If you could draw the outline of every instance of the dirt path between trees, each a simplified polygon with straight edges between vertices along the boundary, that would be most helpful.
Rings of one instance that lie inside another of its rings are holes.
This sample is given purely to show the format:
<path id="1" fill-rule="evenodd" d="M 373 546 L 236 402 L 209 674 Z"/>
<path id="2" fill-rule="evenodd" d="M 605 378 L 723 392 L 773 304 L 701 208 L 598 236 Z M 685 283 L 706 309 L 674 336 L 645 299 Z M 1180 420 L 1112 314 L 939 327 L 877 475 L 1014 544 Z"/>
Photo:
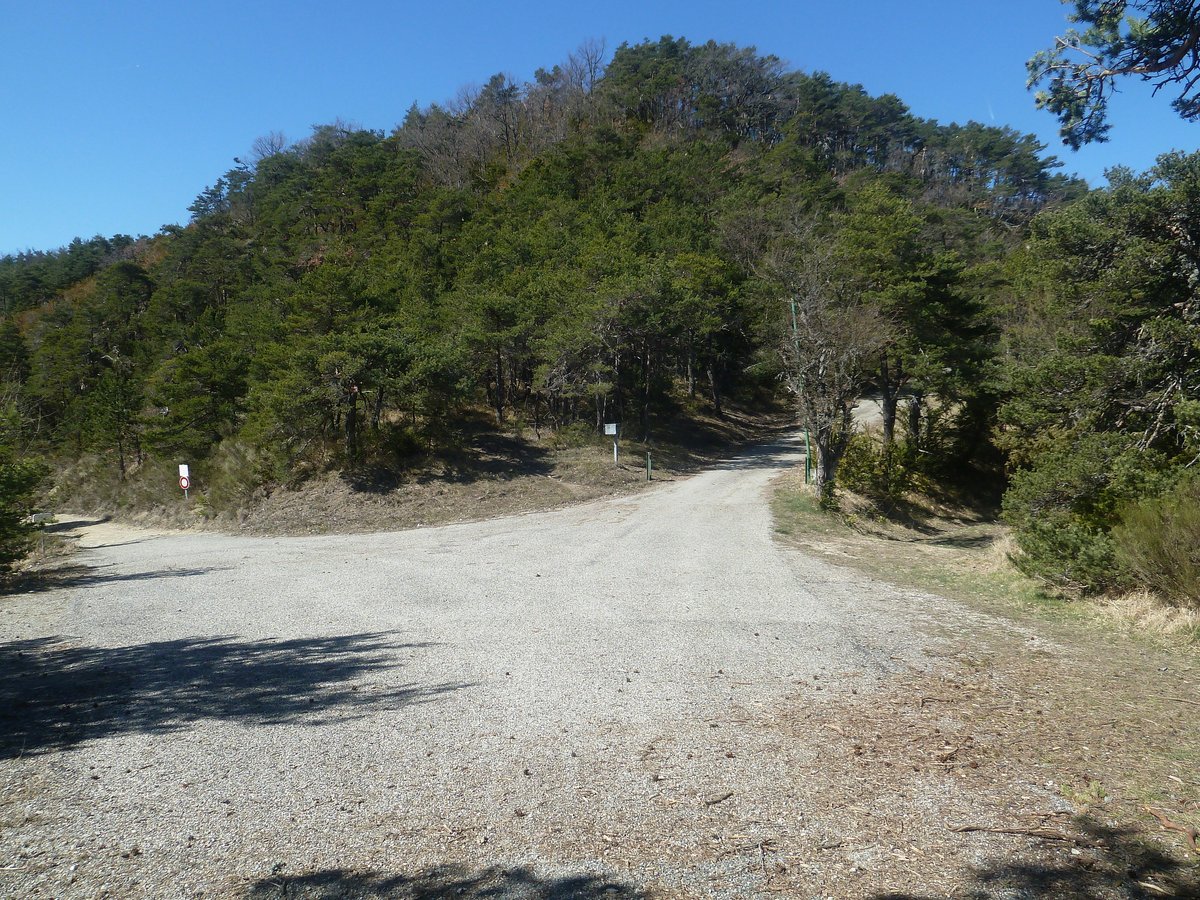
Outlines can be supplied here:
<path id="1" fill-rule="evenodd" d="M 1042 761 L 1007 751 L 1013 719 L 978 711 L 1039 700 L 987 661 L 1001 647 L 1043 661 L 1048 674 L 1089 652 L 957 603 L 850 573 L 775 541 L 765 489 L 800 453 L 794 437 L 744 454 L 699 475 L 625 497 L 545 513 L 385 534 L 277 538 L 85 528 L 80 569 L 57 590 L 0 599 L 0 895 L 16 897 L 699 897 L 1032 896 L 1074 884 L 1093 896 L 1159 896 L 1188 889 L 1195 867 L 1077 814 L 1081 800 L 1047 777 Z"/>

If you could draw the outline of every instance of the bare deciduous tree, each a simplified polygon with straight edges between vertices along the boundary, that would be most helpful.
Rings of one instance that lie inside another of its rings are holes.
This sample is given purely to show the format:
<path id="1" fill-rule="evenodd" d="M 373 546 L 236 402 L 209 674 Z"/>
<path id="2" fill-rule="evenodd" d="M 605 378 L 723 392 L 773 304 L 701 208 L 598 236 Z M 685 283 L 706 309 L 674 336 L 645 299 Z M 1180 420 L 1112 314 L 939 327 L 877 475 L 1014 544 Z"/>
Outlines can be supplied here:
<path id="1" fill-rule="evenodd" d="M 267 134 L 257 137 L 252 144 L 251 150 L 253 162 L 255 166 L 264 159 L 282 153 L 288 146 L 288 140 L 282 132 L 272 131 Z"/>
<path id="2" fill-rule="evenodd" d="M 605 39 L 586 39 L 568 58 L 565 68 L 584 95 L 590 96 L 603 73 L 607 49 Z"/>
<path id="3" fill-rule="evenodd" d="M 801 423 L 808 430 L 815 454 L 815 486 L 824 504 L 831 503 L 839 465 L 853 431 L 852 411 L 879 353 L 891 340 L 891 326 L 877 305 L 862 302 L 848 290 L 848 283 L 840 276 L 833 252 L 815 236 L 811 226 L 790 249 L 774 255 L 772 266 L 785 291 L 781 311 L 785 322 L 779 342 L 785 382 L 796 398 Z"/>

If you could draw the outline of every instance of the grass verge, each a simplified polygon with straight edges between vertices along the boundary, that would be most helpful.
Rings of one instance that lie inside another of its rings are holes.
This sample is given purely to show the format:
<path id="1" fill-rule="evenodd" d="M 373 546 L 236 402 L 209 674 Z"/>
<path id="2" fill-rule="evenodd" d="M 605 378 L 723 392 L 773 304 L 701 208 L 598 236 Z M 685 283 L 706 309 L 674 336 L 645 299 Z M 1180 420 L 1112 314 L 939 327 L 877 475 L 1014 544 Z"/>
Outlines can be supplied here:
<path id="1" fill-rule="evenodd" d="M 872 502 L 843 491 L 840 512 L 822 511 L 798 473 L 787 473 L 777 483 L 772 501 L 776 532 L 781 538 L 810 552 L 894 584 L 979 604 L 998 614 L 1033 612 L 1049 622 L 1069 622 L 1117 631 L 1155 646 L 1200 649 L 1200 612 L 1170 605 L 1147 592 L 1078 601 L 1048 592 L 1037 582 L 1020 572 L 1010 558 L 1018 551 L 1007 528 L 993 519 L 961 507 L 914 503 L 907 505 L 902 516 L 884 516 Z"/>
<path id="2" fill-rule="evenodd" d="M 1073 813 L 1074 826 L 1095 852 L 1068 861 L 1063 883 L 1091 884 L 1092 896 L 1196 896 L 1200 888 L 1200 859 L 1175 832 L 1164 831 L 1150 809 L 1186 825 L 1200 826 L 1200 681 L 1196 677 L 1197 617 L 1142 595 L 1074 603 L 1046 595 L 1011 565 L 1009 537 L 1002 526 L 962 510 L 926 508 L 902 523 L 883 518 L 858 497 L 846 496 L 841 513 L 823 513 L 795 474 L 787 474 L 777 484 L 773 502 L 778 538 L 811 554 L 894 584 L 957 599 L 990 615 L 969 626 L 937 626 L 936 671 L 897 680 L 887 701 L 846 712 L 865 719 L 842 728 L 847 734 L 897 735 L 907 742 L 926 724 L 894 725 L 900 709 L 915 707 L 917 719 L 930 707 L 929 741 L 953 732 L 944 761 L 959 766 L 978 797 L 999 796 L 1012 778 L 1027 778 L 1054 788 Z M 1013 818 L 1044 811 L 1019 809 L 1009 811 Z M 1137 884 L 1147 893 L 1122 893 Z M 901 747 L 886 757 L 893 766 Z"/>

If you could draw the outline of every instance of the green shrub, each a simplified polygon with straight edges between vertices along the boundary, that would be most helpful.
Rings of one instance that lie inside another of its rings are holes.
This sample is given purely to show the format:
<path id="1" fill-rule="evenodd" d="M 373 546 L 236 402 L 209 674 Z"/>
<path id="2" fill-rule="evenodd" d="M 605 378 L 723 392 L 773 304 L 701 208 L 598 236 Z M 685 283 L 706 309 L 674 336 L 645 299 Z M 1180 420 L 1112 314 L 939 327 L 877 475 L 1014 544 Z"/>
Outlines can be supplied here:
<path id="1" fill-rule="evenodd" d="M 598 443 L 598 440 L 595 427 L 587 422 L 577 421 L 558 428 L 554 433 L 550 444 L 556 449 L 569 449 L 583 447 Z"/>
<path id="2" fill-rule="evenodd" d="M 1116 557 L 1138 581 L 1170 602 L 1180 606 L 1200 607 L 1200 477 L 1193 476 L 1185 479 L 1165 494 L 1130 506 L 1124 512 L 1123 521 L 1111 531 Z"/>
<path id="3" fill-rule="evenodd" d="M 1015 528 L 1015 537 L 1022 554 L 1014 561 L 1023 572 L 1058 587 L 1087 592 L 1096 592 L 1124 585 L 1128 577 L 1116 558 L 1110 531 L 1121 519 L 1121 510 L 1128 504 L 1158 493 L 1166 479 L 1166 461 L 1159 455 L 1138 450 L 1125 435 L 1096 433 L 1073 439 L 1063 437 L 1034 458 L 1032 466 L 1015 472 L 1003 503 L 1004 518 Z"/>
<path id="4" fill-rule="evenodd" d="M 382 450 L 387 460 L 399 464 L 407 464 L 412 463 L 428 450 L 428 440 L 412 425 L 401 423 L 394 423 L 384 428 L 382 443 Z"/>
<path id="5" fill-rule="evenodd" d="M 242 441 L 230 438 L 221 442 L 209 458 L 200 462 L 195 468 L 196 502 L 202 502 L 212 510 L 219 512 L 234 511 L 250 503 L 261 486 L 269 478 L 267 454 Z"/>
<path id="6" fill-rule="evenodd" d="M 1089 526 L 1067 510 L 1056 509 L 1048 511 L 1016 531 L 1016 542 L 1021 552 L 1014 560 L 1018 570 L 1057 588 L 1085 592 L 1098 592 L 1122 583 L 1124 579 L 1114 556 L 1112 539 L 1107 531 Z"/>
<path id="7" fill-rule="evenodd" d="M 856 434 L 851 437 L 838 469 L 838 480 L 844 487 L 875 500 L 897 502 L 913 491 L 919 489 L 919 477 L 907 446 L 894 441 L 886 447 L 880 444 L 870 434 Z"/>
<path id="8" fill-rule="evenodd" d="M 46 467 L 39 462 L 0 455 L 0 576 L 5 575 L 13 563 L 21 559 L 28 552 L 34 531 L 27 519 L 32 510 L 35 492 L 46 473 Z"/>

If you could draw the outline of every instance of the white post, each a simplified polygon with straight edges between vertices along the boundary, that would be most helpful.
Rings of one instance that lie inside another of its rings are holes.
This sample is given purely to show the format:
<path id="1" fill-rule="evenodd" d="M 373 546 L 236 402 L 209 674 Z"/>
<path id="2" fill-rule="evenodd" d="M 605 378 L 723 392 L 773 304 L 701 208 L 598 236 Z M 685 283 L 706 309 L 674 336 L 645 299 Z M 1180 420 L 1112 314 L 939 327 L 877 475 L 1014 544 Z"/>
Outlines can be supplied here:
<path id="1" fill-rule="evenodd" d="M 614 465 L 618 465 L 619 453 L 618 449 L 619 433 L 619 423 L 606 423 L 604 427 L 605 433 L 613 436 L 613 449 Z"/>

